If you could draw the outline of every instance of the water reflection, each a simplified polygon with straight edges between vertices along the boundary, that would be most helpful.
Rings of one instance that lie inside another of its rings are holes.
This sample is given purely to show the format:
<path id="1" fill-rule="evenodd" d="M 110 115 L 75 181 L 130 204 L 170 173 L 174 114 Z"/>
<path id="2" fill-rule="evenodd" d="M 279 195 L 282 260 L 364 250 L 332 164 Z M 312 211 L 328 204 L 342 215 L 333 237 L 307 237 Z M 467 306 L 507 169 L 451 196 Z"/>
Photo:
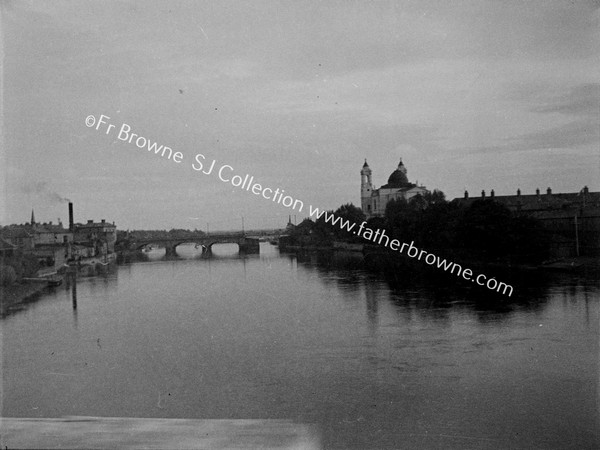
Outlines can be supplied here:
<path id="1" fill-rule="evenodd" d="M 597 295 L 598 283 L 593 272 L 582 275 L 560 274 L 543 272 L 495 269 L 495 276 L 513 286 L 515 292 L 509 297 L 466 282 L 454 276 L 429 270 L 419 270 L 412 266 L 404 273 L 395 273 L 393 277 L 387 272 L 369 271 L 361 254 L 354 252 L 295 252 L 282 255 L 290 261 L 290 268 L 294 268 L 294 263 L 301 267 L 316 271 L 324 285 L 334 284 L 347 293 L 346 300 L 354 298 L 351 291 L 364 286 L 367 317 L 371 334 L 377 329 L 379 305 L 383 290 L 381 276 L 385 279 L 388 292 L 387 299 L 394 307 L 395 312 L 410 319 L 415 316 L 438 323 L 449 323 L 455 314 L 467 314 L 475 318 L 479 323 L 495 326 L 509 321 L 516 314 L 524 313 L 542 315 L 549 299 L 559 294 L 567 301 L 577 303 L 577 299 L 584 298 L 587 324 L 589 321 L 589 298 L 592 292 Z"/>
<path id="2" fill-rule="evenodd" d="M 378 312 L 378 296 L 379 290 L 370 289 L 367 285 L 365 289 L 366 305 L 367 316 L 369 327 L 369 335 L 374 336 L 378 327 L 379 323 Z"/>
<path id="3" fill-rule="evenodd" d="M 44 287 L 40 290 L 30 295 L 23 296 L 9 303 L 3 304 L 2 318 L 22 312 L 35 307 L 41 300 L 50 301 L 60 298 L 53 295 L 63 290 L 69 295 L 73 312 L 74 323 L 76 326 L 77 318 L 77 286 L 79 282 L 85 281 L 91 285 L 97 287 L 100 280 L 104 290 L 116 281 L 118 272 L 118 265 L 114 262 L 107 264 L 86 265 L 78 267 L 70 267 L 63 273 L 62 278 L 63 282 L 60 286 L 54 287 Z"/>
<path id="4" fill-rule="evenodd" d="M 65 283 L 65 290 L 71 293 L 71 298 L 73 314 L 73 325 L 74 329 L 77 329 L 78 322 L 77 321 L 78 317 L 77 310 L 77 271 L 71 271 L 66 273 L 64 277 Z"/>
<path id="5" fill-rule="evenodd" d="M 483 324 L 490 323 L 495 324 L 509 319 L 514 312 L 525 312 L 541 314 L 549 298 L 559 295 L 565 302 L 577 303 L 579 297 L 584 299 L 587 323 L 590 321 L 589 304 L 590 298 L 597 293 L 597 281 L 588 277 L 565 274 L 551 274 L 530 271 L 524 272 L 515 271 L 502 273 L 502 277 L 514 286 L 515 295 L 510 298 L 464 282 L 458 284 L 454 276 L 428 277 L 429 273 L 417 273 L 413 270 L 408 276 L 390 278 L 387 274 L 377 274 L 366 269 L 362 255 L 355 252 L 305 252 L 280 254 L 270 246 L 262 244 L 262 254 L 242 255 L 237 252 L 237 245 L 223 244 L 223 250 L 207 254 L 192 246 L 182 245 L 178 247 L 179 256 L 169 257 L 161 253 L 161 249 L 127 255 L 120 258 L 120 267 L 128 273 L 136 262 L 159 263 L 170 262 L 173 275 L 177 272 L 179 262 L 198 261 L 207 266 L 209 276 L 213 268 L 220 265 L 228 267 L 233 263 L 241 264 L 243 278 L 248 279 L 248 261 L 261 260 L 268 264 L 272 261 L 288 261 L 287 268 L 292 274 L 302 270 L 314 270 L 323 286 L 335 286 L 345 293 L 344 300 L 348 302 L 360 301 L 361 291 L 364 299 L 367 319 L 372 333 L 378 327 L 378 315 L 381 301 L 389 302 L 397 314 L 419 315 L 423 319 L 448 322 L 453 312 L 468 313 Z M 71 293 L 71 301 L 75 323 L 77 314 L 77 284 L 83 279 L 96 290 L 101 282 L 103 290 L 115 281 L 118 272 L 116 264 L 80 267 L 78 271 L 65 274 L 64 288 Z M 3 316 L 23 310 L 53 291 L 46 289 L 5 310 Z"/>
<path id="6" fill-rule="evenodd" d="M 24 417 L 78 415 L 241 419 L 246 418 L 276 418 L 318 424 L 327 448 L 518 448 L 549 447 L 594 448 L 597 443 L 597 405 L 592 393 L 597 385 L 598 291 L 597 280 L 567 276 L 505 274 L 521 293 L 513 298 L 491 297 L 486 290 L 412 271 L 392 277 L 367 270 L 358 254 L 324 253 L 279 255 L 272 247 L 261 245 L 261 255 L 242 256 L 233 251 L 198 259 L 192 251 L 175 260 L 145 258 L 144 262 L 119 265 L 117 272 L 74 277 L 23 313 L 4 318 L 5 380 L 4 414 Z"/>

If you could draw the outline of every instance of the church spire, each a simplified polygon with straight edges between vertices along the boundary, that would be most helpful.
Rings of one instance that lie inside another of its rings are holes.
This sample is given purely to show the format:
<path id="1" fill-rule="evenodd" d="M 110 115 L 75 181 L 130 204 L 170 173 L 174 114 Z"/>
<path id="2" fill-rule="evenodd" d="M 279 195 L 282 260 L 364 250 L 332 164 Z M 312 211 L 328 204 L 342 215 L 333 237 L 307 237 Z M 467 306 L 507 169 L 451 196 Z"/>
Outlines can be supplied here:
<path id="1" fill-rule="evenodd" d="M 32 207 L 31 218 L 31 225 L 35 225 L 35 220 L 34 211 Z"/>
<path id="2" fill-rule="evenodd" d="M 404 165 L 401 156 L 400 159 L 397 169 L 406 175 L 407 171 L 405 166 Z"/>

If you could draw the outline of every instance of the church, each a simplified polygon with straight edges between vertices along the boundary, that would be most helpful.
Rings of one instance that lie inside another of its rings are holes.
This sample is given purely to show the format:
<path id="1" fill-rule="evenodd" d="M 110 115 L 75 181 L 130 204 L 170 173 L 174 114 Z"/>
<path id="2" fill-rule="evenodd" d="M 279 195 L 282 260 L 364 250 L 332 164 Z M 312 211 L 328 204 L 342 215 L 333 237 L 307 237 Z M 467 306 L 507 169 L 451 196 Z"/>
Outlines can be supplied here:
<path id="1" fill-rule="evenodd" d="M 361 171 L 361 208 L 367 219 L 384 216 L 387 204 L 392 200 L 402 198 L 408 200 L 417 195 L 423 195 L 429 191 L 423 186 L 419 186 L 408 181 L 406 168 L 401 159 L 396 169 L 390 175 L 386 184 L 376 190 L 372 183 L 372 172 L 366 160 L 366 158 Z"/>

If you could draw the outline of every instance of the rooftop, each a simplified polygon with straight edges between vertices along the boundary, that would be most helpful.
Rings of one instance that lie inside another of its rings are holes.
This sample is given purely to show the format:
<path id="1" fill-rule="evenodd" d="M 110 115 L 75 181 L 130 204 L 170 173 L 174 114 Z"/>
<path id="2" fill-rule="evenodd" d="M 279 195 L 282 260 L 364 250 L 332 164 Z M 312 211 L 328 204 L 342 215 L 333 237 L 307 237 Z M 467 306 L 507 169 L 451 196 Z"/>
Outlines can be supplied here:
<path id="1" fill-rule="evenodd" d="M 538 190 L 533 194 L 522 195 L 519 189 L 516 195 L 494 195 L 493 191 L 486 195 L 484 191 L 481 196 L 458 198 L 454 200 L 460 204 L 466 206 L 470 205 L 475 201 L 484 199 L 493 200 L 505 205 L 510 209 L 516 209 L 524 211 L 549 210 L 571 209 L 575 207 L 600 207 L 600 192 L 590 192 L 585 188 L 576 193 L 553 193 L 549 187 L 544 194 Z"/>

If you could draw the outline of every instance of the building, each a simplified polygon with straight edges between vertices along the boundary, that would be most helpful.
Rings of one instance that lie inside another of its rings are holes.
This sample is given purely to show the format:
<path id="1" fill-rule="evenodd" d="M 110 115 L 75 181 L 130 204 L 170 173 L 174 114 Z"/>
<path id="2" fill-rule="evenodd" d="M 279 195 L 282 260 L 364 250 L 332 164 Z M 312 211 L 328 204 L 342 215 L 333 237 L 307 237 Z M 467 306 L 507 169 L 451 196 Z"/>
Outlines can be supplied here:
<path id="1" fill-rule="evenodd" d="M 51 267 L 58 268 L 67 263 L 69 255 L 69 245 L 56 243 L 57 244 L 42 244 L 36 245 L 32 254 L 37 258 L 41 268 L 47 268 Z"/>
<path id="2" fill-rule="evenodd" d="M 387 204 L 392 200 L 400 199 L 409 200 L 418 195 L 423 195 L 429 191 L 424 187 L 408 181 L 406 168 L 401 159 L 396 169 L 390 175 L 386 184 L 377 189 L 374 186 L 372 182 L 372 172 L 365 158 L 361 173 L 361 208 L 367 219 L 384 216 Z"/>
<path id="3" fill-rule="evenodd" d="M 50 223 L 36 223 L 33 210 L 30 223 L 20 225 L 11 225 L 0 230 L 0 236 L 4 242 L 8 243 L 14 247 L 13 255 L 31 255 L 37 258 L 42 267 L 58 267 L 64 264 L 68 258 L 69 246 L 73 239 L 73 235 L 69 230 L 64 228 L 60 222 L 58 225 Z"/>
<path id="4" fill-rule="evenodd" d="M 114 249 L 117 238 L 117 233 L 115 223 L 109 223 L 102 219 L 99 223 L 89 219 L 85 224 L 78 223 L 74 223 L 73 203 L 69 201 L 69 228 L 73 234 L 73 242 L 75 245 L 71 246 L 71 257 L 77 260 L 84 258 L 99 256 L 105 256 L 114 253 Z"/>
<path id="5" fill-rule="evenodd" d="M 69 202 L 69 228 L 65 229 L 61 222 L 57 225 L 52 223 L 39 223 L 35 221 L 34 211 L 32 211 L 30 223 L 19 225 L 11 225 L 0 229 L 0 237 L 2 244 L 0 250 L 2 254 L 10 254 L 34 255 L 43 267 L 59 267 L 74 260 L 79 260 L 91 257 L 104 256 L 114 253 L 114 248 L 117 237 L 116 226 L 103 220 L 96 222 L 89 220 L 84 224 L 74 223 L 73 216 L 73 204 Z"/>
<path id="6" fill-rule="evenodd" d="M 34 239 L 34 243 L 36 247 L 39 245 L 54 245 L 58 244 L 62 245 L 73 241 L 73 233 L 63 227 L 62 222 L 56 225 L 51 222 L 47 223 L 35 223 L 31 224 L 31 229 Z"/>
<path id="7" fill-rule="evenodd" d="M 488 197 L 484 190 L 479 197 L 470 197 L 466 190 L 463 197 L 452 200 L 460 205 L 467 207 L 477 200 L 493 200 L 505 206 L 513 213 L 535 218 L 541 222 L 545 229 L 549 231 L 552 237 L 552 246 L 551 253 L 555 256 L 600 255 L 600 192 L 590 192 L 587 185 L 578 192 L 572 193 L 553 193 L 550 187 L 542 194 L 537 188 L 534 194 L 523 194 L 519 188 L 515 195 L 507 195 L 497 196 L 492 189 Z"/>
<path id="8" fill-rule="evenodd" d="M 0 237 L 0 258 L 7 258 L 12 257 L 16 255 L 18 251 L 18 247 L 17 246 L 12 244 L 4 239 Z"/>
<path id="9" fill-rule="evenodd" d="M 15 251 L 22 253 L 25 253 L 33 251 L 35 244 L 35 238 L 30 226 L 28 225 L 11 225 L 3 228 L 0 231 L 0 238 L 7 242 L 15 247 Z"/>
<path id="10" fill-rule="evenodd" d="M 111 253 L 114 253 L 114 247 L 117 239 L 116 226 L 102 219 L 101 222 L 94 222 L 93 220 L 89 220 L 84 224 L 74 224 L 74 242 L 80 244 L 93 244 L 96 249 L 96 255 L 103 255 Z"/>

